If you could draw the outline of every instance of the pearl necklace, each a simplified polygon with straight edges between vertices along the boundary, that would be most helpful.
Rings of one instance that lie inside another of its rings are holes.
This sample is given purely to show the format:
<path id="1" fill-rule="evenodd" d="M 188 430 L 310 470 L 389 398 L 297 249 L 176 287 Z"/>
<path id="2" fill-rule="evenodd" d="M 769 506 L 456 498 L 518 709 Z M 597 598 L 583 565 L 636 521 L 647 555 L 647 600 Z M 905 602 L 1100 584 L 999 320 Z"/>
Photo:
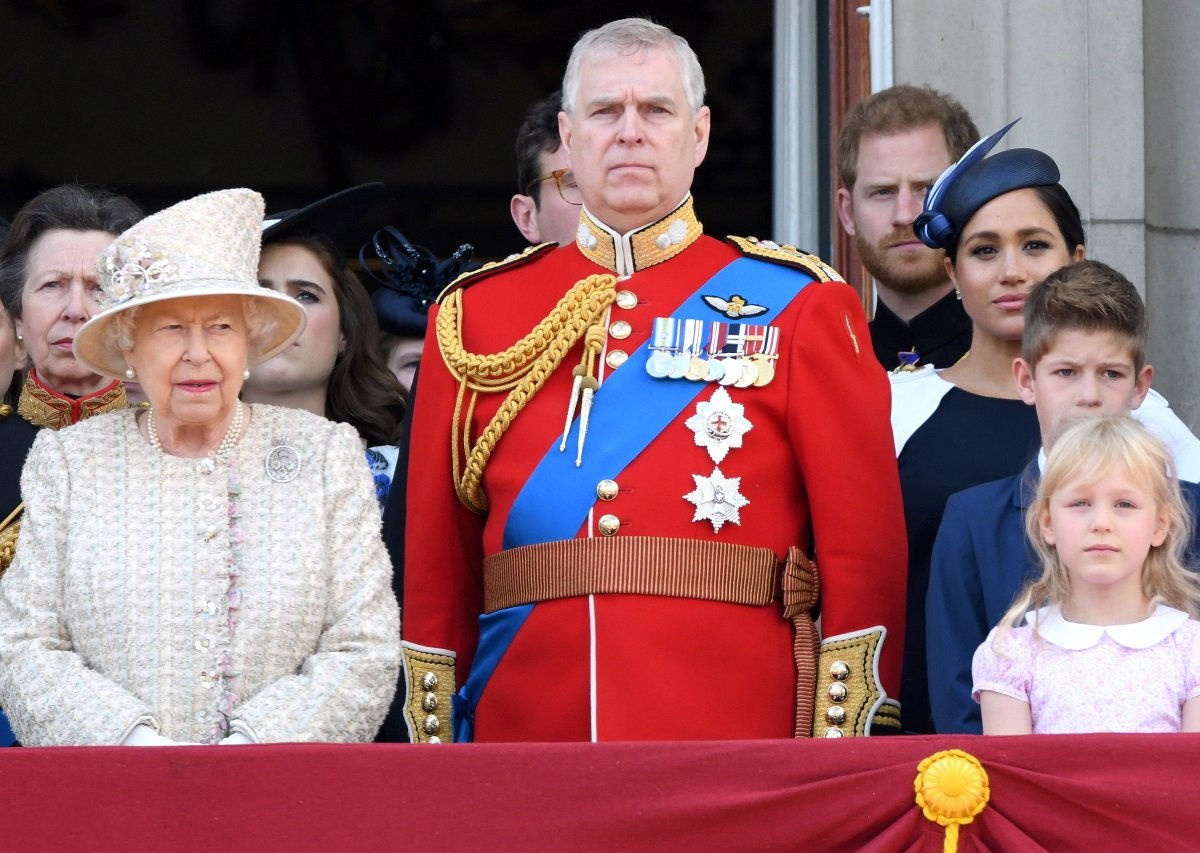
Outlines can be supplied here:
<path id="1" fill-rule="evenodd" d="M 239 399 L 236 403 L 235 411 L 230 425 L 217 448 L 198 463 L 197 468 L 203 472 L 211 472 L 215 467 L 214 456 L 220 456 L 232 450 L 240 439 L 243 423 L 243 404 Z M 150 444 L 161 453 L 166 453 L 157 432 L 154 411 L 151 407 L 147 414 L 147 431 Z"/>

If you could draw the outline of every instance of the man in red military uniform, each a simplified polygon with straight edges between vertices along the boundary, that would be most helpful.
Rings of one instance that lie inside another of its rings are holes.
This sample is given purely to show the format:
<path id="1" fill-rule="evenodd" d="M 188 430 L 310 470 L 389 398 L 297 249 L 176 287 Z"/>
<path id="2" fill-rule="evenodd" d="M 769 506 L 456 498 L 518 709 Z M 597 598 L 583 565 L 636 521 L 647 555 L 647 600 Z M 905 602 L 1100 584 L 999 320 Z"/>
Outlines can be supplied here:
<path id="1" fill-rule="evenodd" d="M 561 135 L 585 201 L 574 245 L 537 247 L 459 279 L 440 299 L 427 347 L 414 419 L 406 556 L 404 638 L 409 727 L 417 740 L 540 741 L 841 736 L 899 727 L 897 692 L 905 598 L 904 527 L 889 421 L 889 384 L 875 359 L 857 294 L 817 258 L 769 242 L 704 236 L 688 189 L 707 148 L 710 120 L 699 63 L 685 41 L 644 19 L 626 19 L 587 33 L 574 48 L 565 77 Z M 823 640 L 812 623 L 819 606 Z"/>

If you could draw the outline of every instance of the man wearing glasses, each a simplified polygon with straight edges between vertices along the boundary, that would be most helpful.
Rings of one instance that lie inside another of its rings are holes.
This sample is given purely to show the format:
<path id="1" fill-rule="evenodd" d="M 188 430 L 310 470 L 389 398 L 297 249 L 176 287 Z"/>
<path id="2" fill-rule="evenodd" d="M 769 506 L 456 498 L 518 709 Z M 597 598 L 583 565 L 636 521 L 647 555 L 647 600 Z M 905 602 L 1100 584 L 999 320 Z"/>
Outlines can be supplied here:
<path id="1" fill-rule="evenodd" d="M 510 211 L 515 224 L 525 238 L 532 244 L 552 242 L 567 246 L 574 242 L 578 225 L 582 196 L 570 170 L 566 150 L 561 146 L 557 116 L 561 107 L 561 91 L 556 91 L 531 106 L 519 131 L 516 144 L 518 191 L 511 199 Z"/>
<path id="2" fill-rule="evenodd" d="M 558 128 L 583 200 L 571 244 L 539 246 L 460 278 L 438 301 L 413 418 L 403 633 L 408 727 L 417 740 L 531 741 L 839 737 L 899 728 L 898 682 L 905 596 L 904 524 L 889 418 L 889 382 L 873 354 L 859 297 L 817 258 L 773 243 L 705 235 L 689 189 L 707 149 L 710 119 L 699 62 L 685 40 L 644 19 L 625 19 L 584 34 L 568 62 Z M 823 638 L 813 625 L 819 607 Z"/>

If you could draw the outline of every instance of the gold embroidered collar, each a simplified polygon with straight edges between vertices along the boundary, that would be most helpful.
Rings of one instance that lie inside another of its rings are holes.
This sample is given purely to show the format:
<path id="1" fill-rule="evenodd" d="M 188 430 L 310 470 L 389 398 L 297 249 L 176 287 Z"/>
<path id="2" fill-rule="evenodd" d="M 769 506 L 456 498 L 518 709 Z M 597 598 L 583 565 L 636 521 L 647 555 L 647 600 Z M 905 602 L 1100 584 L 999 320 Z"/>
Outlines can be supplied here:
<path id="1" fill-rule="evenodd" d="M 586 208 L 582 210 L 575 243 L 584 255 L 595 263 L 622 276 L 631 275 L 637 271 L 666 261 L 682 252 L 703 234 L 702 225 L 695 216 L 692 197 L 690 193 L 677 208 L 660 220 L 622 235 L 617 233 L 593 217 Z"/>
<path id="2" fill-rule="evenodd" d="M 65 396 L 43 385 L 31 369 L 28 373 L 19 398 L 17 410 L 21 417 L 35 426 L 57 430 L 92 416 L 125 409 L 129 406 L 123 383 L 116 381 L 98 391 L 76 398 Z"/>

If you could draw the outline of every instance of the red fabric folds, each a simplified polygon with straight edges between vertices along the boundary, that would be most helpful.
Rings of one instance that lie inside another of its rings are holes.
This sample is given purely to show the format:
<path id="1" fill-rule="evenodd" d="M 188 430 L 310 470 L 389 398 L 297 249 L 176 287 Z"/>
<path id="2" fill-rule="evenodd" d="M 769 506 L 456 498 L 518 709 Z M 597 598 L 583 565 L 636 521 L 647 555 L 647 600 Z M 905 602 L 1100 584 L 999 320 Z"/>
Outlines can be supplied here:
<path id="1" fill-rule="evenodd" d="M 913 783 L 920 760 L 943 749 L 959 748 L 979 758 L 990 777 L 991 801 L 974 822 L 961 828 L 959 850 L 1168 850 L 1192 848 L 1200 834 L 1200 813 L 1189 802 L 1200 754 L 1199 735 L 1081 735 L 1004 738 L 897 737 L 851 740 L 505 745 L 290 745 L 234 747 L 12 749 L 0 751 L 0 795 L 4 799 L 4 847 L 26 851 L 58 849 L 290 849 L 689 850 L 854 849 L 876 851 L 940 851 L 944 830 L 924 818 L 914 801 Z"/>

